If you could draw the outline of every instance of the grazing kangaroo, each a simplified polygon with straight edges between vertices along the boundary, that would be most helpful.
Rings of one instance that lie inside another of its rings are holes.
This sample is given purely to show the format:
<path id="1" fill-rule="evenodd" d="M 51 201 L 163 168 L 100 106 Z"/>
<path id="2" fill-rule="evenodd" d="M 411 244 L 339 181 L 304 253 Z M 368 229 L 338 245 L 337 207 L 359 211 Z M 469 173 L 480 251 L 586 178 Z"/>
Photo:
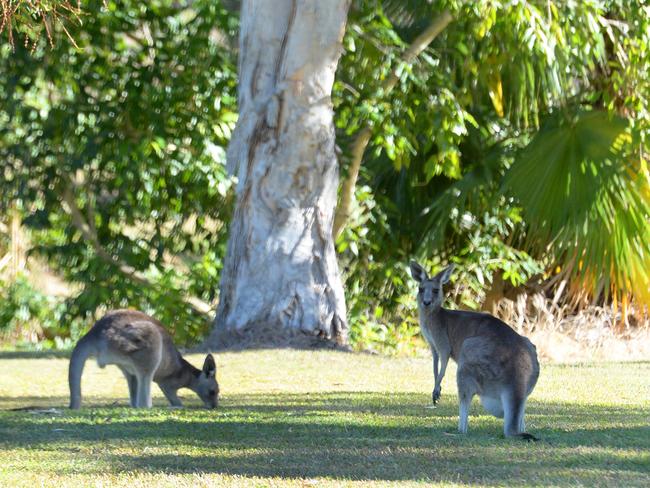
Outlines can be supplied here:
<path id="1" fill-rule="evenodd" d="M 182 404 L 176 393 L 179 388 L 188 388 L 195 392 L 208 408 L 217 407 L 219 390 L 216 378 L 216 365 L 212 354 L 207 355 L 202 370 L 197 369 L 184 359 L 174 345 L 171 337 L 159 321 L 141 312 L 132 310 L 117 310 L 110 312 L 94 324 L 90 331 L 80 339 L 73 351 L 69 367 L 70 409 L 78 409 L 81 405 L 81 377 L 86 359 L 90 356 L 95 356 L 100 367 L 110 364 L 116 364 L 122 371 L 127 380 L 131 407 L 152 407 L 151 392 L 151 382 L 156 382 L 172 406 L 181 407 Z"/>
<path id="2" fill-rule="evenodd" d="M 525 432 L 524 413 L 527 398 L 533 390 L 539 375 L 539 366 L 535 347 L 527 338 L 520 335 L 502 321 L 489 314 L 467 311 L 442 309 L 443 296 L 443 285 L 449 281 L 454 265 L 448 267 L 433 277 L 429 277 L 423 267 L 411 260 L 410 268 L 413 278 L 419 283 L 418 302 L 420 327 L 433 352 L 433 364 L 435 383 L 432 398 L 434 404 L 439 400 L 441 392 L 441 382 L 444 377 L 450 355 L 457 363 L 457 381 L 459 400 L 459 432 L 467 433 L 469 408 L 474 395 L 478 394 L 484 408 L 491 414 L 499 418 L 504 418 L 504 433 L 506 437 L 517 436 L 527 440 L 538 440 L 533 436 Z M 440 371 L 438 371 L 438 360 L 440 360 Z"/>

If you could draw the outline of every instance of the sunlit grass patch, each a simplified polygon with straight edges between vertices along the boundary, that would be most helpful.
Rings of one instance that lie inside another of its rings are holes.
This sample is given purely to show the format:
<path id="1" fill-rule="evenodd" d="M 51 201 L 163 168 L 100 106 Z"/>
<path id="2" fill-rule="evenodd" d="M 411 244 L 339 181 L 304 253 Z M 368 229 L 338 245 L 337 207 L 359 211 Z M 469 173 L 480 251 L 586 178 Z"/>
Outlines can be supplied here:
<path id="1" fill-rule="evenodd" d="M 89 361 L 83 380 L 84 408 L 76 413 L 67 410 L 66 358 L 0 358 L 0 486 L 75 486 L 100 484 L 112 486 L 356 486 L 406 484 L 513 486 L 650 486 L 650 363 L 563 365 L 543 365 L 539 383 L 527 407 L 527 429 L 543 439 L 530 444 L 502 437 L 502 421 L 486 415 L 476 401 L 473 405 L 469 435 L 456 434 L 457 406 L 453 367 L 444 382 L 442 403 L 430 409 L 432 377 L 430 360 L 339 353 L 279 350 L 218 354 L 218 375 L 223 394 L 219 410 L 205 410 L 189 390 L 184 395 L 188 409 L 170 409 L 157 390 L 152 411 L 128 409 L 126 384 L 117 368 L 101 370 Z M 200 356 L 189 357 L 198 364 Z"/>

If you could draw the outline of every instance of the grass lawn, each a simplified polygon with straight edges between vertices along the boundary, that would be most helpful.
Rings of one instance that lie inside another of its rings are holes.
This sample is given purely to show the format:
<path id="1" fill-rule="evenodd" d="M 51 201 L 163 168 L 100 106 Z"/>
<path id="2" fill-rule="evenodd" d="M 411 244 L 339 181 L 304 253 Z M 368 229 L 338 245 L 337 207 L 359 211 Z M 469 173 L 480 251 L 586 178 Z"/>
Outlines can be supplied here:
<path id="1" fill-rule="evenodd" d="M 429 484 L 436 486 L 650 486 L 650 362 L 621 364 L 543 365 L 541 377 L 527 407 L 527 428 L 543 440 L 534 444 L 502 438 L 502 421 L 485 415 L 475 399 L 468 436 L 456 434 L 457 408 L 455 369 L 451 366 L 443 385 L 442 404 L 430 409 L 431 360 L 420 358 L 393 358 L 336 352 L 279 350 L 218 354 L 217 359 L 222 398 L 218 410 L 203 410 L 191 392 L 183 393 L 187 409 L 170 409 L 157 388 L 152 411 L 127 409 L 127 387 L 117 367 L 99 368 L 89 360 L 83 380 L 84 408 L 77 412 L 67 411 L 67 358 L 0 353 L 0 486 L 372 486 Z M 199 355 L 189 357 L 196 366 L 203 360 Z"/>

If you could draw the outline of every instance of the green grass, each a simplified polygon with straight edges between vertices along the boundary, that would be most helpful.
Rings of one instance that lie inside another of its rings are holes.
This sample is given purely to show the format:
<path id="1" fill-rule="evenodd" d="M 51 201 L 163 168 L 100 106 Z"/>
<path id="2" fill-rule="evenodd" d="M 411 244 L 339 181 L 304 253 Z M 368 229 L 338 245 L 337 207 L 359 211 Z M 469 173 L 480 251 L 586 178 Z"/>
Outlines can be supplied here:
<path id="1" fill-rule="evenodd" d="M 456 434 L 457 406 L 453 367 L 444 382 L 442 402 L 436 409 L 429 408 L 432 377 L 430 360 L 337 353 L 281 350 L 218 354 L 218 377 L 223 394 L 220 408 L 214 411 L 203 410 L 191 392 L 184 393 L 187 409 L 170 410 L 158 390 L 151 411 L 128 409 L 126 384 L 115 366 L 102 370 L 89 361 L 83 380 L 84 408 L 78 412 L 67 411 L 67 358 L 0 353 L 0 486 L 382 486 L 427 484 L 450 486 L 650 486 L 650 363 L 563 365 L 543 365 L 540 380 L 527 406 L 527 429 L 543 439 L 536 444 L 502 438 L 502 421 L 484 415 L 477 402 L 473 407 L 469 435 Z M 11 408 L 35 407 L 30 410 L 11 411 Z M 199 365 L 199 355 L 189 359 Z"/>

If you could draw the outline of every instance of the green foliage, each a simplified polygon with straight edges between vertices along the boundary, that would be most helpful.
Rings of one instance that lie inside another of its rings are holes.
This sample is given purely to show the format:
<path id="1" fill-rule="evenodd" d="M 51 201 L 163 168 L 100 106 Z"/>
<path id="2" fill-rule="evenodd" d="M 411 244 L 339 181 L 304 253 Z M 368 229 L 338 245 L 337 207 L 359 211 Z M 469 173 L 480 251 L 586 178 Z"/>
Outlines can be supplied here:
<path id="1" fill-rule="evenodd" d="M 94 13 L 84 18 L 83 26 L 70 32 L 79 48 L 62 41 L 49 48 L 43 40 L 33 51 L 17 44 L 14 51 L 5 45 L 0 54 L 0 156 L 6 163 L 0 179 L 0 189 L 6 197 L 0 204 L 0 212 L 12 198 L 22 200 L 30 211 L 24 223 L 36 231 L 34 252 L 44 256 L 69 280 L 82 285 L 82 292 L 69 305 L 73 316 L 91 316 L 98 307 L 136 307 L 149 311 L 177 330 L 181 343 L 197 339 L 209 327 L 205 317 L 196 315 L 180 297 L 188 293 L 209 302 L 215 298 L 225 245 L 224 227 L 231 208 L 230 180 L 225 171 L 225 148 L 236 119 L 236 71 L 231 44 L 237 28 L 237 19 L 218 2 L 200 1 L 185 7 L 170 0 L 148 2 L 95 0 L 84 3 L 83 10 Z M 96 248 L 142 274 L 151 284 L 144 284 L 120 272 L 119 268 Z M 70 203 L 62 200 L 70 192 L 83 222 L 75 221 Z M 88 239 L 84 227 L 97 237 Z"/>
<path id="2" fill-rule="evenodd" d="M 521 286 L 545 270 L 542 265 L 525 252 L 513 246 L 509 241 L 521 219 L 518 208 L 504 204 L 479 216 L 466 212 L 460 213 L 452 211 L 449 220 L 453 241 L 447 241 L 453 246 L 454 254 L 439 254 L 431 257 L 426 253 L 419 254 L 420 247 L 407 241 L 407 231 L 402 232 L 402 242 L 396 241 L 394 231 L 400 228 L 394 218 L 402 217 L 407 221 L 410 216 L 399 213 L 389 216 L 375 199 L 370 187 L 364 186 L 357 189 L 355 206 L 349 224 L 336 243 L 345 279 L 346 301 L 348 307 L 351 345 L 357 350 L 372 350 L 388 354 L 412 354 L 415 350 L 428 347 L 419 335 L 418 313 L 415 298 L 417 288 L 409 273 L 408 262 L 415 256 L 433 273 L 450 261 L 456 264 L 453 287 L 448 290 L 449 307 L 462 306 L 479 310 L 496 272 L 513 287 Z M 409 227 L 408 234 L 413 235 L 416 231 Z"/>
<path id="3" fill-rule="evenodd" d="M 385 250 L 390 244 L 386 241 L 371 239 L 371 232 L 382 227 L 387 236 L 391 231 L 386 216 L 375 200 L 371 189 L 366 186 L 357 188 L 355 205 L 352 210 L 349 224 L 337 240 L 337 251 L 339 255 L 339 261 L 344 277 L 351 345 L 354 349 L 372 351 L 388 354 L 413 354 L 416 349 L 427 347 L 419 336 L 419 326 L 417 320 L 414 286 L 408 276 L 406 262 L 400 263 L 398 253 L 387 256 Z M 382 261 L 383 257 L 389 261 Z"/>
<path id="4" fill-rule="evenodd" d="M 368 218 L 362 251 L 373 257 L 349 261 L 348 276 L 356 276 L 349 268 L 359 266 L 358 277 L 380 292 L 383 317 L 391 315 L 393 300 L 407 292 L 390 286 L 381 266 L 374 270 L 367 262 L 380 262 L 393 270 L 415 255 L 435 269 L 452 260 L 459 266 L 455 301 L 478 309 L 496 271 L 514 287 L 546 276 L 543 272 L 559 266 L 574 283 L 570 290 L 583 290 L 602 301 L 630 294 L 643 303 L 649 303 L 647 236 L 648 230 L 648 104 L 650 60 L 648 56 L 648 7 L 642 2 L 392 2 L 357 2 L 351 16 L 335 93 L 337 121 L 344 156 L 359 127 L 370 125 L 374 134 L 364 160 L 360 183 L 372 189 L 373 208 L 367 210 L 380 218 Z M 400 64 L 400 53 L 446 7 L 452 12 L 454 20 L 411 66 Z M 387 95 L 377 89 L 392 69 L 399 74 L 398 88 Z M 589 130 L 575 132 L 572 120 L 592 121 Z M 377 302 L 365 309 L 370 318 Z M 382 249 L 371 246 L 372 241 L 382 243 Z M 552 127 L 556 140 L 547 138 Z"/>
<path id="5" fill-rule="evenodd" d="M 0 337 L 3 335 L 11 340 L 15 347 L 24 348 L 22 347 L 35 348 L 34 344 L 26 337 L 29 333 L 39 339 L 37 348 L 41 349 L 70 347 L 71 343 L 70 338 L 76 340 L 79 336 L 79 330 L 76 323 L 66 323 L 65 318 L 65 312 L 66 308 L 63 300 L 46 295 L 34 288 L 26 276 L 20 274 L 15 281 L 7 282 L 0 281 Z"/>
<path id="6" fill-rule="evenodd" d="M 45 38 L 50 45 L 54 45 L 54 37 L 57 26 L 59 33 L 64 33 L 74 45 L 74 40 L 69 34 L 66 25 L 72 29 L 72 25 L 81 25 L 83 12 L 79 7 L 81 2 L 72 2 L 65 0 L 1 0 L 0 5 L 0 34 L 5 34 L 12 48 L 17 42 L 25 47 L 35 48 L 39 40 Z"/>
<path id="7" fill-rule="evenodd" d="M 610 117 L 604 112 L 592 111 L 579 114 L 568 121 L 561 116 L 550 119 L 510 167 L 503 180 L 504 190 L 514 195 L 526 211 L 527 217 L 537 224 L 529 246 L 541 254 L 550 246 L 559 261 L 571 263 L 566 275 L 580 278 L 588 291 L 597 297 L 601 292 L 636 296 L 644 300 L 649 300 L 650 272 L 646 266 L 650 261 L 650 201 L 647 197 L 650 181 L 630 155 L 631 137 L 624 119 Z"/>
<path id="8" fill-rule="evenodd" d="M 347 48 L 341 62 L 336 90 L 338 124 L 349 135 L 367 123 L 375 129 L 373 143 L 375 157 L 384 152 L 397 168 L 424 160 L 424 172 L 421 183 L 439 175 L 455 179 L 461 176 L 467 161 L 462 161 L 462 147 L 472 128 L 484 127 L 489 129 L 488 137 L 538 126 L 539 115 L 576 94 L 576 88 L 587 82 L 595 69 L 602 68 L 607 61 L 603 52 L 604 32 L 593 20 L 602 11 L 595 5 L 577 6 L 570 4 L 554 6 L 547 12 L 547 4 L 474 1 L 468 2 L 437 2 L 423 6 L 408 1 L 423 21 L 400 24 L 408 7 L 389 2 L 385 11 L 382 2 L 358 2 L 350 17 L 350 25 L 343 45 Z M 405 47 L 446 8 L 451 9 L 454 20 L 412 66 L 406 66 L 398 62 Z M 394 69 L 400 78 L 399 88 L 386 97 L 380 89 L 382 80 Z"/>
<path id="9" fill-rule="evenodd" d="M 54 308 L 52 300 L 34 289 L 24 276 L 20 276 L 12 283 L 0 282 L 0 290 L 2 290 L 0 297 L 0 328 L 4 333 L 18 328 L 24 324 L 28 324 L 32 321 L 40 322 L 42 320 L 45 327 L 53 325 L 52 320 L 57 321 L 56 317 L 52 317 L 52 312 Z"/>
<path id="10" fill-rule="evenodd" d="M 542 264 L 520 249 L 512 246 L 511 237 L 521 220 L 518 209 L 505 205 L 484 213 L 480 219 L 468 212 L 453 221 L 454 234 L 459 241 L 457 254 L 452 261 L 457 263 L 456 284 L 456 300 L 465 306 L 474 309 L 480 309 L 485 297 L 486 292 L 494 281 L 496 273 L 514 288 L 527 284 L 532 278 L 541 274 L 544 270 Z"/>
<path id="11" fill-rule="evenodd" d="M 648 223 L 650 191 L 647 164 L 650 127 L 650 8 L 643 1 L 549 2 L 358 0 L 352 4 L 333 96 L 344 175 L 356 133 L 369 126 L 373 133 L 356 193 L 358 206 L 336 245 L 345 277 L 352 340 L 357 348 L 403 352 L 423 345 L 416 333 L 413 286 L 405 264 L 414 256 L 425 262 L 432 271 L 451 261 L 458 265 L 452 301 L 478 309 L 496 273 L 516 288 L 557 266 L 598 301 L 630 295 L 648 304 Z M 225 232 L 232 204 L 224 150 L 236 121 L 235 14 L 220 2 L 156 0 L 151 2 L 89 0 L 80 3 L 83 23 L 44 22 L 28 8 L 62 5 L 66 2 L 22 2 L 16 18 L 37 42 L 0 46 L 0 188 L 0 213 L 15 199 L 30 211 L 24 223 L 33 229 L 35 250 L 82 291 L 67 304 L 70 317 L 89 317 L 104 307 L 135 306 L 162 318 L 184 343 L 198 338 L 209 326 L 182 298 L 190 295 L 214 304 L 225 250 Z M 400 61 L 405 48 L 446 9 L 455 19 L 411 65 Z M 395 89 L 386 94 L 382 87 L 393 72 L 399 77 Z M 51 24 L 56 41 L 51 47 L 44 26 Z M 72 193 L 72 205 L 61 197 Z"/>

